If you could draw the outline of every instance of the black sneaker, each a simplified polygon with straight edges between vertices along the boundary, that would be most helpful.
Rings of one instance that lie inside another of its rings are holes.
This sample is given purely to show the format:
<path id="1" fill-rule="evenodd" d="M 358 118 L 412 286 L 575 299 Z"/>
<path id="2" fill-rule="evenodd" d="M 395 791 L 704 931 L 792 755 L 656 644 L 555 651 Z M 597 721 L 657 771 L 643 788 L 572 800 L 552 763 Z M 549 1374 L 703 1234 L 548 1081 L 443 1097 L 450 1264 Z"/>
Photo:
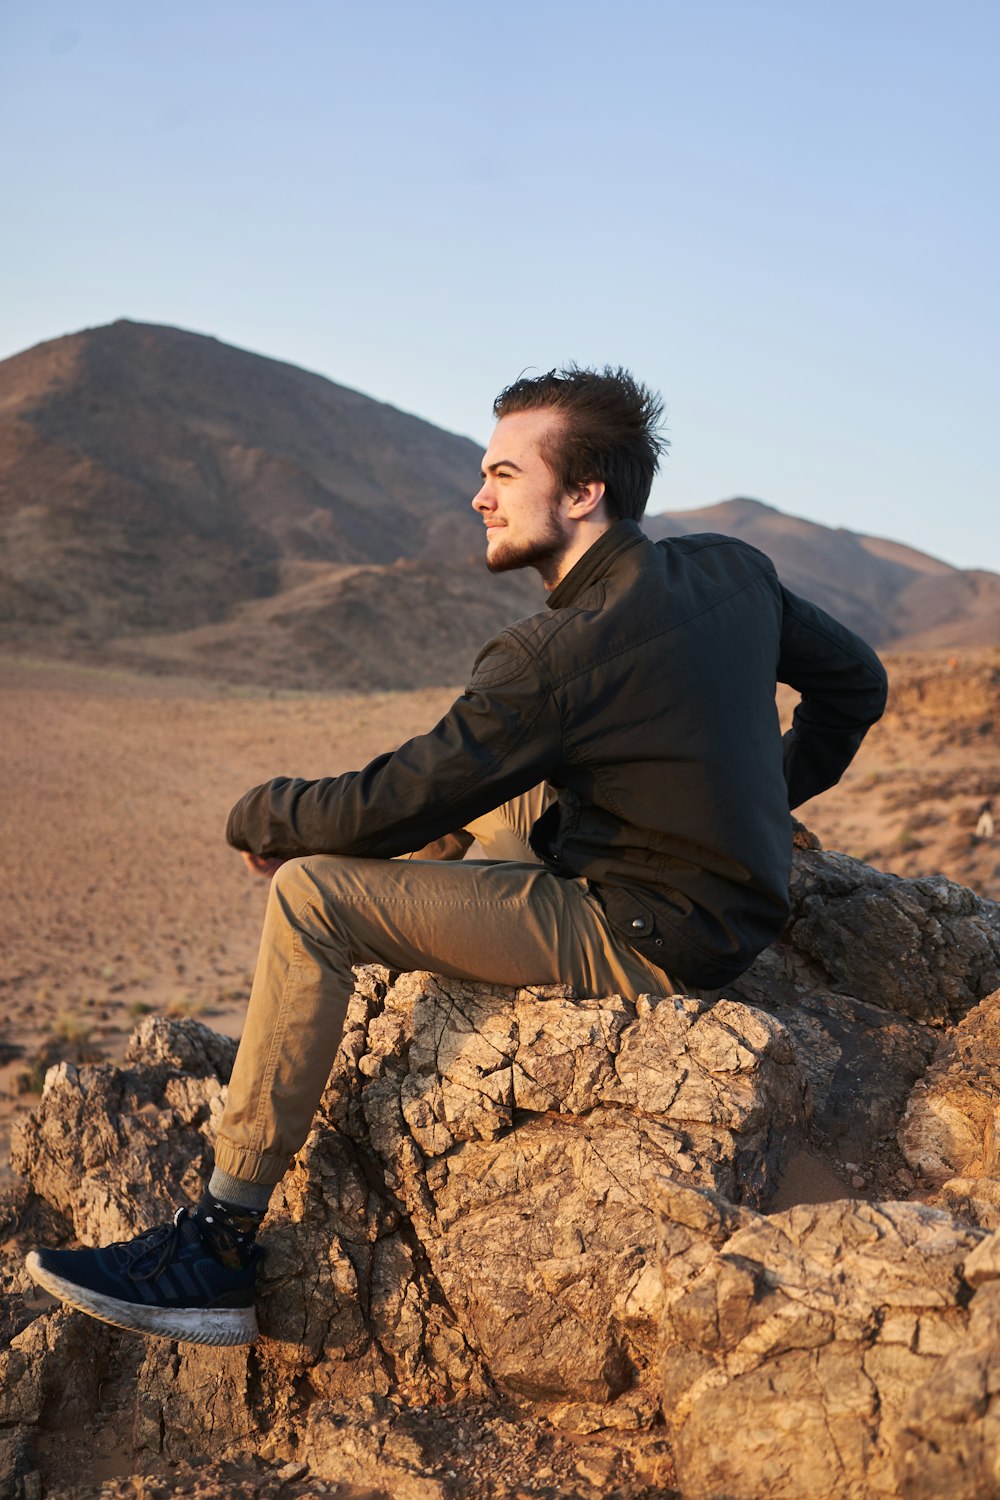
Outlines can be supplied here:
<path id="1" fill-rule="evenodd" d="M 29 1253 L 25 1265 L 34 1282 L 69 1305 L 120 1328 L 184 1342 L 212 1345 L 239 1345 L 252 1343 L 259 1334 L 254 1305 L 256 1270 L 264 1251 L 254 1246 L 245 1267 L 229 1270 L 212 1255 L 187 1209 L 180 1208 L 171 1222 L 152 1228 L 131 1241 L 112 1244 L 104 1248 L 67 1251 L 45 1249 Z"/>

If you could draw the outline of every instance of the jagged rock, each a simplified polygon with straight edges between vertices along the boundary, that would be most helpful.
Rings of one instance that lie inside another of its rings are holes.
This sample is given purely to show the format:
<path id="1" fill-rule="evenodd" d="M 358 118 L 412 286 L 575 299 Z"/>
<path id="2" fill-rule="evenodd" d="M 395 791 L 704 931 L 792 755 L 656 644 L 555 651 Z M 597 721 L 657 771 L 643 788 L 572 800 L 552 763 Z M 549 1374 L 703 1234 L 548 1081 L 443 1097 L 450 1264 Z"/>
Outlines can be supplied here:
<path id="1" fill-rule="evenodd" d="M 68 1217 L 84 1243 L 132 1234 L 137 1223 L 159 1219 L 168 1200 L 158 1185 L 163 1169 L 171 1179 L 174 1169 L 162 1159 L 163 1143 L 174 1143 L 177 1157 L 193 1164 L 192 1182 L 205 1161 L 204 1125 L 211 1111 L 221 1112 L 220 1083 L 230 1076 L 237 1044 L 193 1021 L 148 1017 L 135 1029 L 126 1054 L 124 1071 L 101 1075 L 116 1093 L 102 1096 L 92 1071 L 97 1062 L 57 1058 L 45 1073 L 45 1088 L 62 1093 L 62 1107 L 44 1116 L 54 1123 L 43 1140 L 30 1117 L 20 1117 L 11 1130 L 12 1162 L 16 1170 L 27 1172 L 41 1191 L 38 1172 L 26 1164 L 46 1162 L 45 1199 Z M 127 1192 L 115 1198 L 113 1183 L 97 1181 L 86 1168 L 113 1153 L 119 1154 Z M 179 1127 L 188 1127 L 182 1139 L 174 1133 Z M 81 1090 L 81 1067 L 87 1082 Z"/>
<path id="2" fill-rule="evenodd" d="M 878 1142 L 894 1135 L 915 1082 L 923 1073 L 936 1046 L 936 1037 L 926 1026 L 849 996 L 825 992 L 809 992 L 793 1005 L 776 1006 L 774 1013 L 792 1037 L 799 1066 L 810 1085 L 812 1098 L 812 1137 L 818 1146 L 831 1148 L 842 1160 L 867 1161 Z"/>
<path id="3" fill-rule="evenodd" d="M 777 1174 L 778 1156 L 802 1125 L 802 1086 L 784 1030 L 772 1019 L 725 1000 L 712 1007 L 683 998 L 575 1002 L 559 991 L 497 992 L 485 986 L 412 975 L 399 980 L 369 1031 L 369 1051 L 360 1058 L 364 1122 L 391 1191 L 401 1200 L 446 1300 L 502 1389 L 533 1398 L 609 1403 L 641 1381 L 655 1343 L 655 1234 L 645 1186 L 659 1172 L 689 1175 L 735 1197 L 759 1203 Z"/>
<path id="4" fill-rule="evenodd" d="M 149 1015 L 140 1022 L 130 1037 L 125 1057 L 125 1067 L 138 1066 L 147 1069 L 158 1065 L 197 1077 L 215 1077 L 224 1083 L 229 1080 L 235 1059 L 238 1044 L 232 1039 L 214 1032 L 194 1019 L 175 1019 Z"/>
<path id="5" fill-rule="evenodd" d="M 661 1353 L 663 1402 L 684 1500 L 754 1500 L 765 1494 L 776 1500 L 809 1500 L 832 1496 L 897 1496 L 901 1469 L 914 1476 L 913 1497 L 945 1492 L 921 1487 L 913 1423 L 919 1419 L 929 1445 L 954 1408 L 941 1384 L 941 1370 L 967 1350 L 971 1331 L 964 1269 L 985 1236 L 921 1204 L 844 1202 L 801 1206 L 767 1219 L 698 1189 L 666 1183 L 659 1193 L 664 1300 Z M 979 1360 L 995 1369 L 1000 1347 L 984 1322 Z"/>
<path id="6" fill-rule="evenodd" d="M 682 998 L 573 1002 L 563 989 L 508 991 L 425 975 L 404 975 L 394 986 L 369 969 L 352 1002 L 342 1058 L 313 1134 L 273 1202 L 260 1302 L 263 1339 L 253 1352 L 171 1348 L 151 1340 L 139 1382 L 137 1446 L 173 1461 L 205 1450 L 278 1454 L 314 1399 L 400 1397 L 421 1403 L 484 1395 L 497 1388 L 539 1402 L 582 1402 L 622 1429 L 649 1423 L 656 1406 L 648 1390 L 658 1327 L 658 1280 L 649 1185 L 660 1172 L 676 1173 L 751 1203 L 762 1202 L 777 1175 L 782 1154 L 803 1126 L 803 1086 L 786 1033 L 775 1019 L 725 999 L 714 1005 Z M 186 1145 L 207 1133 L 221 1089 L 211 1045 L 186 1023 L 183 1034 L 148 1029 L 155 1063 L 140 1069 L 142 1036 L 132 1045 L 129 1067 L 53 1071 L 37 1114 L 17 1146 L 20 1169 L 69 1213 L 78 1199 L 77 1231 L 94 1232 L 142 1186 L 142 1212 L 184 1190 Z M 80 1154 L 62 1153 L 55 1172 L 49 1142 L 64 1142 L 75 1130 Z M 158 1182 L 140 1176 L 137 1154 L 154 1148 Z M 208 1076 L 179 1075 L 180 1047 Z M 151 1139 L 136 1111 L 153 1107 L 159 1126 Z M 607 1416 L 621 1399 L 622 1417 Z"/>
<path id="7" fill-rule="evenodd" d="M 11 1136 L 11 1164 L 41 1197 L 68 1219 L 77 1237 L 87 1245 L 123 1239 L 172 1215 L 178 1197 L 196 1197 L 210 1160 L 211 1142 L 223 1105 L 223 1084 L 231 1071 L 236 1044 L 193 1021 L 146 1018 L 131 1037 L 125 1066 L 59 1064 L 47 1073 L 40 1108 L 14 1125 Z"/>
<path id="8" fill-rule="evenodd" d="M 1000 1495 L 1000 1281 L 993 1279 L 972 1298 L 966 1339 L 940 1360 L 926 1382 L 915 1391 L 903 1411 L 898 1441 L 897 1467 L 901 1500 L 979 1500 Z"/>
<path id="9" fill-rule="evenodd" d="M 107 1328 L 63 1310 L 33 1319 L 0 1354 L 0 1426 L 47 1424 L 61 1428 L 74 1426 L 93 1410 L 103 1366 L 103 1354 L 108 1335 Z"/>
<path id="10" fill-rule="evenodd" d="M 878 871 L 843 854 L 800 848 L 794 854 L 791 887 L 791 918 L 783 938 L 766 951 L 731 990 L 750 1003 L 772 1007 L 792 1003 L 806 991 L 832 991 L 917 1020 L 943 1024 L 956 1021 L 1000 984 L 1000 906 L 940 876 L 908 880 Z"/>
<path id="11" fill-rule="evenodd" d="M 90 1360 L 73 1392 L 77 1422 L 94 1421 L 103 1360 L 121 1396 L 114 1419 L 144 1474 L 171 1466 L 177 1480 L 138 1481 L 129 1493 L 194 1494 L 188 1462 L 231 1462 L 232 1493 L 319 1495 L 348 1481 L 384 1494 L 505 1496 L 546 1490 L 566 1496 L 670 1494 L 672 1440 L 686 1496 L 935 1495 L 989 1492 L 988 1466 L 996 1445 L 998 1239 L 925 1205 L 836 1203 L 763 1217 L 787 1154 L 819 1145 L 857 1158 L 895 1128 L 946 1020 L 962 1016 L 999 982 L 998 909 L 942 881 L 898 881 L 845 858 L 799 847 L 789 934 L 715 1004 L 679 997 L 576 1001 L 561 987 L 507 991 L 447 979 L 360 969 L 339 1057 L 311 1136 L 273 1199 L 259 1306 L 263 1337 L 253 1350 L 210 1350 L 130 1340 L 77 1315 L 26 1308 L 15 1272 L 0 1285 L 8 1370 L 33 1373 L 8 1413 L 0 1454 L 19 1496 L 41 1487 L 53 1396 L 83 1340 Z M 14 1224 L 45 1200 L 50 1243 L 65 1218 L 85 1243 L 133 1234 L 196 1195 L 209 1162 L 234 1047 L 193 1022 L 143 1022 L 123 1065 L 52 1069 L 38 1111 L 17 1132 L 13 1159 L 35 1195 L 0 1216 Z M 938 1199 L 984 1226 L 1000 1211 L 1000 1180 L 983 1122 L 981 1155 L 956 1157 Z M 983 1050 L 990 1001 L 958 1028 L 954 1045 L 963 1069 Z M 480 1471 L 464 1451 L 488 1428 L 496 1440 Z M 84 1488 L 45 1479 L 47 1495 L 85 1500 Z M 202 1492 L 225 1495 L 226 1474 L 215 1467 Z M 585 1451 L 541 1420 L 588 1439 Z M 310 1469 L 280 1478 L 291 1454 Z"/>
<path id="12" fill-rule="evenodd" d="M 0 1495 L 26 1500 L 33 1493 L 41 1500 L 42 1487 L 33 1452 L 35 1435 L 41 1430 L 62 1435 L 86 1422 L 99 1404 L 101 1382 L 106 1371 L 109 1330 L 77 1314 L 61 1311 L 40 1315 L 36 1315 L 0 1348 Z"/>
<path id="13" fill-rule="evenodd" d="M 899 1133 L 899 1143 L 911 1167 L 929 1182 L 939 1185 L 951 1178 L 1000 1178 L 1000 990 L 996 990 L 979 1004 L 940 1042 L 928 1073 L 913 1089 Z"/>
<path id="14" fill-rule="evenodd" d="M 1000 1229 L 1000 1179 L 978 1176 L 973 1178 L 961 1177 L 950 1179 L 944 1183 L 937 1193 L 928 1195 L 929 1200 L 962 1220 L 990 1230 Z"/>

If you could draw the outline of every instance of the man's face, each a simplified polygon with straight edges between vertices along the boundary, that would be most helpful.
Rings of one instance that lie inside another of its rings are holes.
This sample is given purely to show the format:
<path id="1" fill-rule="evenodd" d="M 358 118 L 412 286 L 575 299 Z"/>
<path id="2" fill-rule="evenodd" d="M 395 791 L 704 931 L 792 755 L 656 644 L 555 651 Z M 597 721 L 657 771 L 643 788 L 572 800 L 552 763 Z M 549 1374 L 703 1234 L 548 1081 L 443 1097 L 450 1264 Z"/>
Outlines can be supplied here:
<path id="1" fill-rule="evenodd" d="M 471 503 L 482 517 L 487 527 L 487 567 L 495 573 L 528 566 L 537 567 L 546 583 L 558 577 L 560 559 L 571 541 L 572 530 L 562 513 L 563 494 L 553 473 L 542 456 L 542 448 L 561 420 L 550 408 L 511 414 L 500 419 L 483 460 L 482 487 Z"/>

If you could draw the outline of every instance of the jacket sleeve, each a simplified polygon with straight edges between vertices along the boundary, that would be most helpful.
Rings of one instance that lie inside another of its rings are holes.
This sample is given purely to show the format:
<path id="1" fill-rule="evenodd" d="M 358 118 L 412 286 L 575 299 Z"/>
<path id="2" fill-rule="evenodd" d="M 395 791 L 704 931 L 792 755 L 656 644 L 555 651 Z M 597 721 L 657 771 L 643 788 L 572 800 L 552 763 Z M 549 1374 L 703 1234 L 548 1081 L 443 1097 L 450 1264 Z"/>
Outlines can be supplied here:
<path id="1" fill-rule="evenodd" d="M 778 678 L 801 693 L 801 700 L 794 712 L 791 727 L 783 737 L 784 767 L 791 809 L 836 784 L 855 755 L 868 729 L 881 717 L 887 700 L 887 677 L 883 665 L 872 649 L 859 637 L 817 607 L 782 588 L 783 616 Z"/>
<path id="2" fill-rule="evenodd" d="M 363 770 L 317 780 L 279 777 L 247 792 L 231 810 L 226 837 L 234 847 L 266 856 L 291 857 L 315 852 L 389 858 L 423 848 L 546 778 L 558 761 L 561 740 L 558 709 L 537 660 L 508 631 L 482 648 L 469 686 L 432 730 L 373 760 Z"/>

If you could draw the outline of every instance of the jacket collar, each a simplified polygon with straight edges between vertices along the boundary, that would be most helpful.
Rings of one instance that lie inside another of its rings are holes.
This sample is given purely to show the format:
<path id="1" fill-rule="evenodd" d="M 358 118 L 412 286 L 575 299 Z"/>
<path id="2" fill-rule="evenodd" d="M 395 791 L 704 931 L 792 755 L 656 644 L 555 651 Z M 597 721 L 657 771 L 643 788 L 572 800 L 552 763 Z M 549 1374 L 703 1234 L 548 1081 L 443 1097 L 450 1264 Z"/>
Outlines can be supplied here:
<path id="1" fill-rule="evenodd" d="M 644 538 L 644 533 L 636 522 L 631 520 L 621 520 L 614 523 L 584 554 L 547 597 L 548 608 L 557 609 L 574 604 L 592 584 L 605 574 L 617 557 Z"/>

